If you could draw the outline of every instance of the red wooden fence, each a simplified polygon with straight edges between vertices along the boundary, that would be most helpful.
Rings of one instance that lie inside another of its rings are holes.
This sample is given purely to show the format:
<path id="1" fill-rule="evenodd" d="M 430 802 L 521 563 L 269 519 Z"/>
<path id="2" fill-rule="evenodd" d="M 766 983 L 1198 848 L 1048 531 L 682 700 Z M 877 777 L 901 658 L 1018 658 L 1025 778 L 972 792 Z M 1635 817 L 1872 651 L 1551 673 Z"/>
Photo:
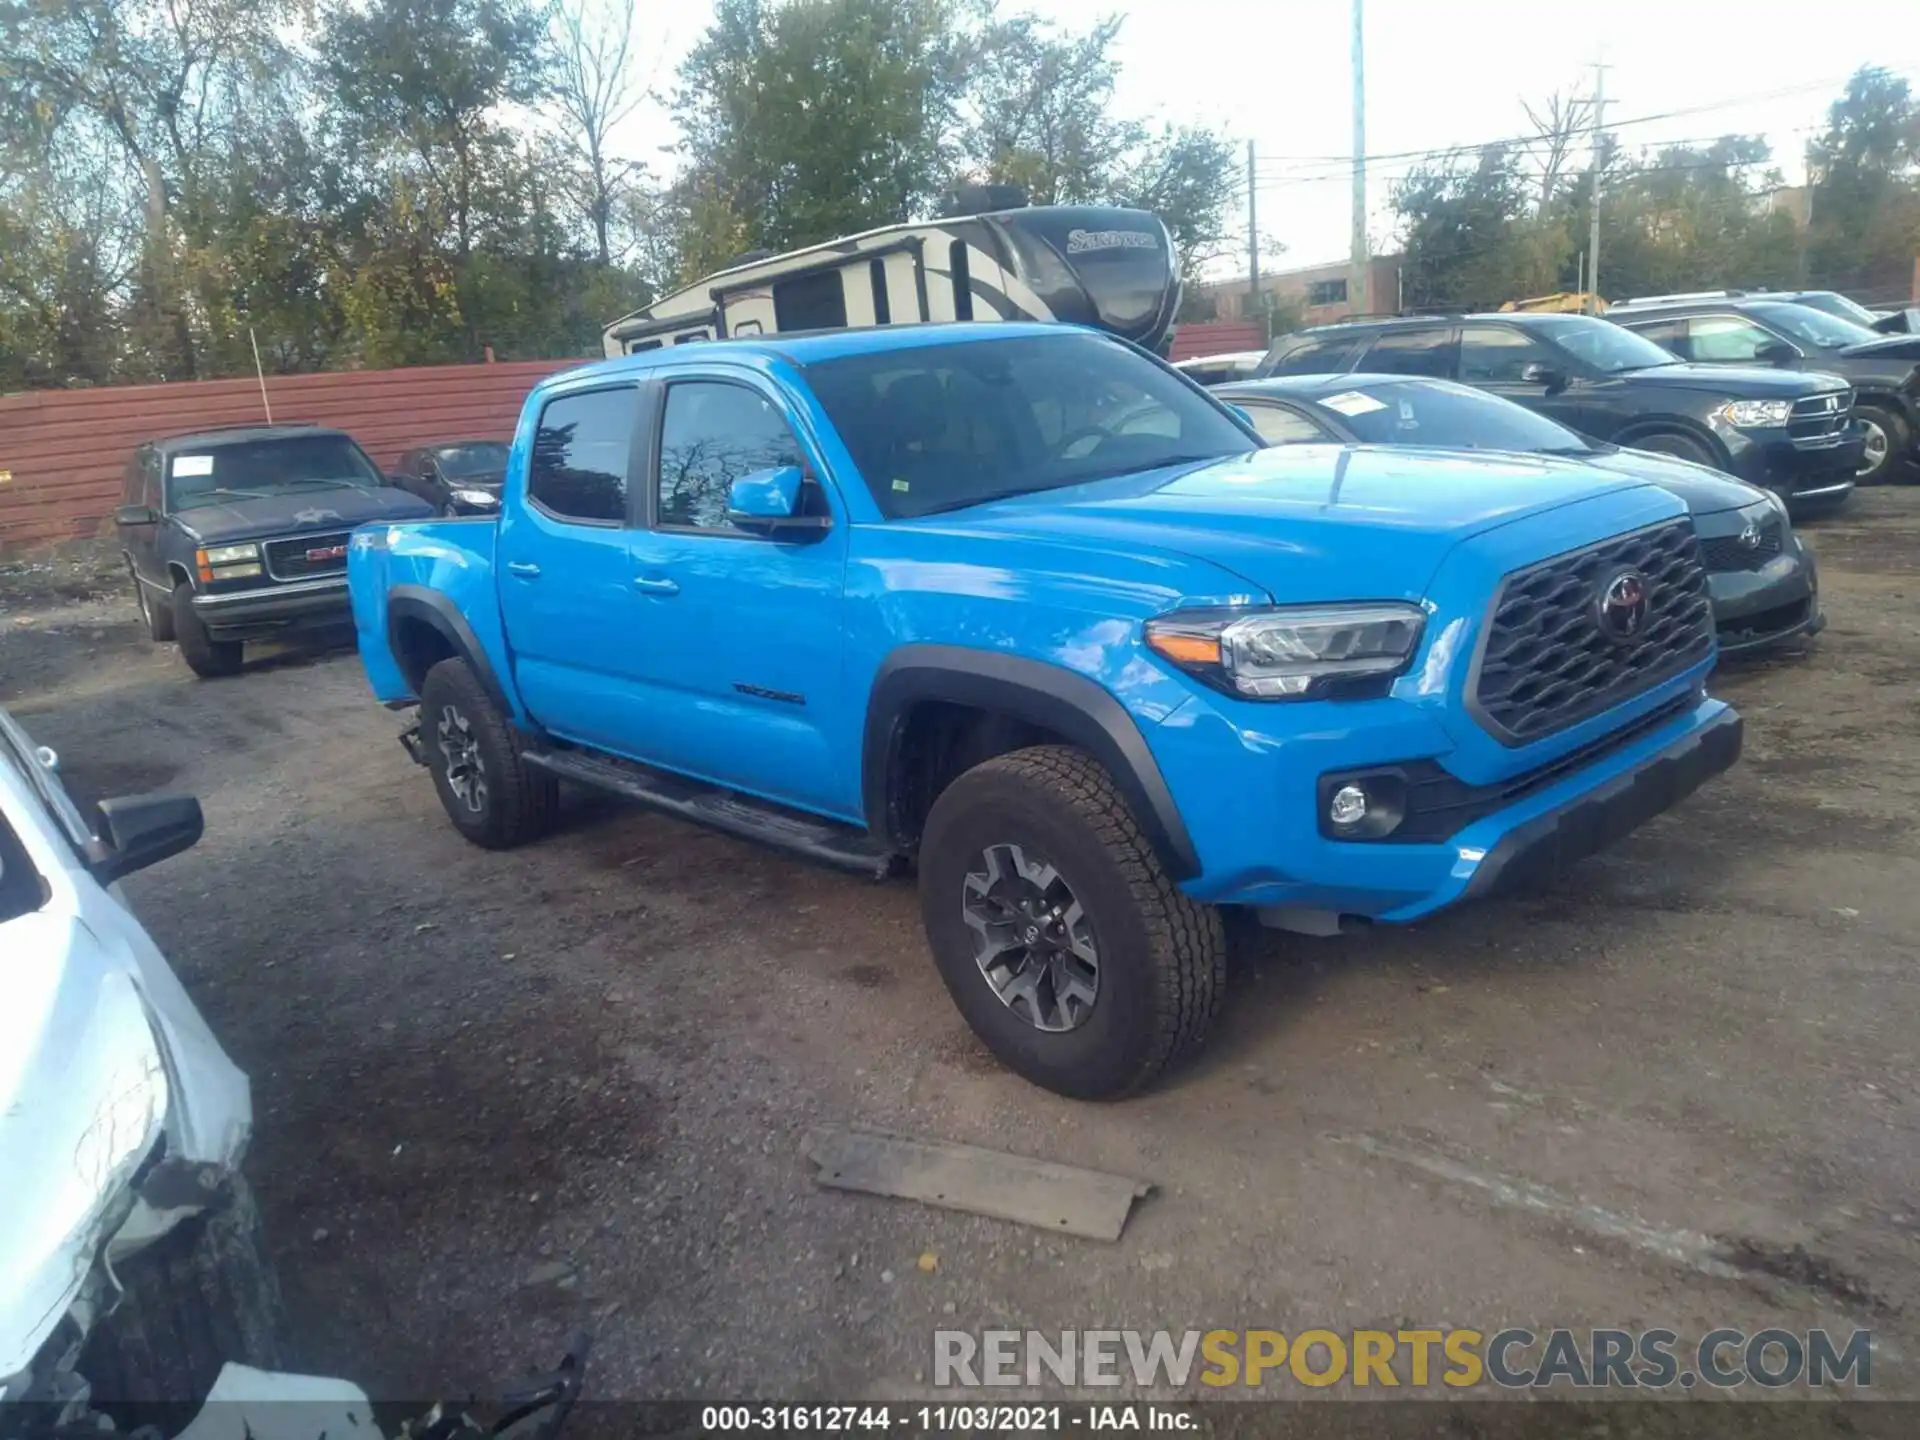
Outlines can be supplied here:
<path id="1" fill-rule="evenodd" d="M 253 378 L 0 395 L 0 554 L 26 546 L 97 534 L 119 500 L 121 479 L 130 452 L 141 441 L 209 426 L 262 421 L 260 387 Z M 510 437 L 521 403 L 537 379 L 582 361 L 540 361 L 270 377 L 267 383 L 275 420 L 322 423 L 348 431 L 385 467 L 409 447 L 442 439 Z"/>
<path id="2" fill-rule="evenodd" d="M 1245 351 L 1266 350 L 1269 342 L 1263 325 L 1256 321 L 1223 321 L 1181 324 L 1175 327 L 1169 358 L 1174 361 Z"/>

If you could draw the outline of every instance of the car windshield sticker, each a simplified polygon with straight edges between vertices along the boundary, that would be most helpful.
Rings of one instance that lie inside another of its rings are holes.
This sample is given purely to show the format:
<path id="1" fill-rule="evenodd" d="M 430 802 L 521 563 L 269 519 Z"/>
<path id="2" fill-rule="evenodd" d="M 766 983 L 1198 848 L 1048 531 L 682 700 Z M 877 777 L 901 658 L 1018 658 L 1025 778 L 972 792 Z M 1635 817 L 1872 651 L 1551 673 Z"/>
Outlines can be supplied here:
<path id="1" fill-rule="evenodd" d="M 1356 416 L 1386 409 L 1386 404 L 1363 392 L 1348 391 L 1323 399 L 1320 403 L 1326 408 L 1347 416 Z"/>
<path id="2" fill-rule="evenodd" d="M 903 479 L 895 478 L 892 482 L 891 489 L 896 492 L 908 492 L 910 488 L 909 482 Z"/>
<path id="3" fill-rule="evenodd" d="M 213 455 L 180 455 L 173 458 L 171 474 L 176 478 L 186 477 L 209 476 L 213 473 Z"/>
<path id="4" fill-rule="evenodd" d="M 1405 399 L 1400 399 L 1397 404 L 1398 413 L 1397 430 L 1413 430 L 1418 428 L 1418 422 L 1415 416 L 1411 402 Z"/>

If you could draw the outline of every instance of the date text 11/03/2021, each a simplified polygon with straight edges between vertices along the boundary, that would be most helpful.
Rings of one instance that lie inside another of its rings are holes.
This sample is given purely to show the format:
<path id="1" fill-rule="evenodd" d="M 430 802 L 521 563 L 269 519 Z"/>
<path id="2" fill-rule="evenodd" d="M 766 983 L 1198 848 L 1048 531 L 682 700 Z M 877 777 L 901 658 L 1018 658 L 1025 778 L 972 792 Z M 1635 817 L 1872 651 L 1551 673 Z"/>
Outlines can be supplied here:
<path id="1" fill-rule="evenodd" d="M 701 1411 L 701 1433 L 873 1433 L 897 1430 L 910 1434 L 969 1432 L 1058 1434 L 1070 1429 L 1181 1432 L 1198 1429 L 1202 1420 L 1190 1406 L 1133 1402 L 1109 1405 L 1004 1405 L 982 1404 L 899 1405 L 877 1404 L 833 1405 L 749 1404 L 704 1406 Z"/>

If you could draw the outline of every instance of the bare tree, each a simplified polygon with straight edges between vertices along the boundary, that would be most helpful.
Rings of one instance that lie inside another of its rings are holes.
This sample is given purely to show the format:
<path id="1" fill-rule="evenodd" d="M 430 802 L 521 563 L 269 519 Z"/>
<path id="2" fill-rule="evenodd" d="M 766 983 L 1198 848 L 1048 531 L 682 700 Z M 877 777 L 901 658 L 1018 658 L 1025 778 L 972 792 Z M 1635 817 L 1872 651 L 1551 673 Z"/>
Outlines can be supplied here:
<path id="1" fill-rule="evenodd" d="M 1567 168 L 1567 162 L 1587 133 L 1593 116 L 1593 99 L 1585 96 L 1564 96 L 1556 90 L 1537 108 L 1532 103 L 1522 102 L 1535 136 L 1524 146 L 1539 170 L 1538 205 L 1543 212 L 1552 202 Z"/>
<path id="2" fill-rule="evenodd" d="M 565 0 L 555 8 L 550 34 L 556 74 L 554 97 L 567 127 L 561 139 L 575 159 L 574 200 L 593 232 L 597 259 L 604 267 L 612 262 L 611 234 L 619 209 L 619 197 L 643 167 L 610 154 L 610 135 L 648 96 L 648 86 L 637 78 L 633 66 L 634 0 Z"/>

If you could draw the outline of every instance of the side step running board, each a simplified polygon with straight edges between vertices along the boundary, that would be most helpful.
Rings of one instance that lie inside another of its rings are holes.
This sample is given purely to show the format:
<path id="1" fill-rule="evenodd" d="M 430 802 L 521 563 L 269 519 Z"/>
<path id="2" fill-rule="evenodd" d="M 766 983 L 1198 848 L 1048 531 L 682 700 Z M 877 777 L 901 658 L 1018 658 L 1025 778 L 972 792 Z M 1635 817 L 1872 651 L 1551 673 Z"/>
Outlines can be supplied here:
<path id="1" fill-rule="evenodd" d="M 564 779 L 621 796 L 705 826 L 784 850 L 827 865 L 879 879 L 889 875 L 895 855 L 864 831 L 768 803 L 715 786 L 659 772 L 638 764 L 588 751 L 570 749 L 528 750 L 523 753 L 524 762 Z"/>

